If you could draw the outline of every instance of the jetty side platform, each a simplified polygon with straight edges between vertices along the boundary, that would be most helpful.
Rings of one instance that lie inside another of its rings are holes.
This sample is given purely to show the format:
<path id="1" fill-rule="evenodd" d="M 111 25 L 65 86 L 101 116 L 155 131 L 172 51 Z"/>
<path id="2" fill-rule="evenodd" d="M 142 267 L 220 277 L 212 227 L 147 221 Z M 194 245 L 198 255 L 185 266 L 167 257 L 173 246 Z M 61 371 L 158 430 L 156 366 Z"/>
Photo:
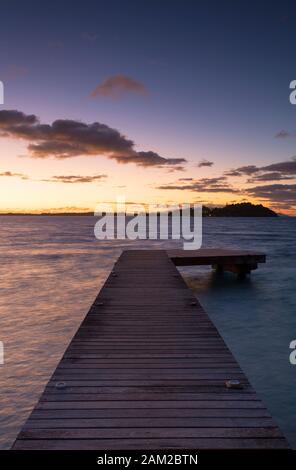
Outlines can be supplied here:
<path id="1" fill-rule="evenodd" d="M 219 272 L 228 271 L 238 274 L 239 277 L 244 277 L 252 271 L 258 268 L 258 263 L 266 263 L 266 254 L 259 252 L 254 252 L 243 250 L 217 249 L 201 249 L 199 250 L 169 250 L 168 255 L 176 266 L 210 265 Z"/>

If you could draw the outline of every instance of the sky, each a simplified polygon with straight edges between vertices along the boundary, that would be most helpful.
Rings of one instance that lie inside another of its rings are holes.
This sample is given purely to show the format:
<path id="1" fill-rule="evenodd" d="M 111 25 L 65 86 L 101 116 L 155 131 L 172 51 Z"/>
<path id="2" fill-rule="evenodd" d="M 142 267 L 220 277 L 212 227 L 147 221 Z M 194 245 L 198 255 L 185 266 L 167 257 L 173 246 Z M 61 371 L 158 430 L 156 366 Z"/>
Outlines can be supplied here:
<path id="1" fill-rule="evenodd" d="M 296 78 L 294 47 L 296 36 L 296 7 L 293 2 L 172 0 L 115 1 L 87 0 L 80 2 L 53 0 L 49 2 L 2 0 L 0 7 L 0 79 L 4 86 L 4 103 L 0 105 L 0 212 L 93 211 L 98 203 L 115 201 L 118 196 L 125 197 L 127 202 L 148 203 L 198 203 L 213 205 L 247 201 L 261 203 L 282 213 L 296 216 L 296 106 L 290 103 L 290 82 Z"/>

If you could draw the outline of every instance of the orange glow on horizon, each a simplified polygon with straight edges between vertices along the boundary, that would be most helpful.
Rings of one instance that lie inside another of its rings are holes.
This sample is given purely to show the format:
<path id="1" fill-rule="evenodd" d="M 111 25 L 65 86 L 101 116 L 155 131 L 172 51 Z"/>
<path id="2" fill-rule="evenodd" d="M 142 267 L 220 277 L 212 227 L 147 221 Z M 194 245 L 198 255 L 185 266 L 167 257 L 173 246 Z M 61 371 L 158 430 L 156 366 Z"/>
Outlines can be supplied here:
<path id="1" fill-rule="evenodd" d="M 247 201 L 256 204 L 262 204 L 280 213 L 296 216 L 296 207 L 284 208 L 274 202 L 249 196 L 243 193 L 246 181 L 241 179 L 229 178 L 229 183 L 234 189 L 242 190 L 242 194 L 237 193 L 199 192 L 188 190 L 164 190 L 156 188 L 163 185 L 182 185 L 181 179 L 185 180 L 191 178 L 198 180 L 204 178 L 213 178 L 222 174 L 229 166 L 216 165 L 212 168 L 199 168 L 193 163 L 188 165 L 183 172 L 170 172 L 166 169 L 137 167 L 133 164 L 121 165 L 107 158 L 101 157 L 79 157 L 61 160 L 51 158 L 41 159 L 34 159 L 26 156 L 26 145 L 21 141 L 1 138 L 0 173 L 11 172 L 17 176 L 1 176 L 0 195 L 1 193 L 0 213 L 27 213 L 38 214 L 44 212 L 52 213 L 61 212 L 93 212 L 97 204 L 106 201 L 116 201 L 118 196 L 124 196 L 126 200 L 130 202 L 151 204 L 188 203 L 199 203 L 212 206 L 223 206 L 227 204 Z M 53 176 L 62 175 L 85 175 L 107 174 L 106 180 L 88 183 L 66 183 L 49 181 Z M 16 175 L 24 175 L 27 179 Z"/>

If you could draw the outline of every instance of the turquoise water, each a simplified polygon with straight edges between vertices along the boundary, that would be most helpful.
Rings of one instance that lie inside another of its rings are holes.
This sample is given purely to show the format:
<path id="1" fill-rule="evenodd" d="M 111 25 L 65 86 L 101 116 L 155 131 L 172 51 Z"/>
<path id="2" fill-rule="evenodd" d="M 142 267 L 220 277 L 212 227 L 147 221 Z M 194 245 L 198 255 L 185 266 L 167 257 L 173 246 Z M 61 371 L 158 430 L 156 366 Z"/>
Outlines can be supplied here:
<path id="1" fill-rule="evenodd" d="M 9 448 L 52 373 L 63 352 L 98 292 L 120 251 L 127 247 L 153 247 L 160 248 L 181 246 L 178 241 L 97 241 L 93 235 L 94 218 L 90 217 L 11 217 L 0 216 L 0 249 L 0 340 L 4 342 L 5 352 L 5 364 L 0 366 L 0 449 Z M 267 264 L 262 266 L 245 282 L 238 281 L 231 273 L 218 278 L 208 267 L 181 268 L 182 273 L 195 290 L 198 297 L 265 403 L 292 445 L 296 448 L 296 408 L 294 401 L 296 382 L 296 367 L 289 364 L 289 344 L 296 336 L 296 293 L 295 289 L 296 271 L 296 218 L 258 219 L 204 219 L 203 247 L 223 247 L 260 250 L 268 253 Z"/>

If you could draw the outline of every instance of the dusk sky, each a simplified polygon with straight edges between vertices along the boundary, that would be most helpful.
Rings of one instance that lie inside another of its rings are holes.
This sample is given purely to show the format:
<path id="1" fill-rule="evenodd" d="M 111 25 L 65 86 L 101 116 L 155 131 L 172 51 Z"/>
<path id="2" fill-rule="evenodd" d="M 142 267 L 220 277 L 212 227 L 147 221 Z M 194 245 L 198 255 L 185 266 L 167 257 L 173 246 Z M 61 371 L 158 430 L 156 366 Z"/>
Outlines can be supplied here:
<path id="1" fill-rule="evenodd" d="M 0 79 L 4 85 L 4 104 L 0 105 L 0 211 L 94 210 L 97 203 L 115 200 L 117 196 L 125 196 L 127 201 L 152 203 L 181 202 L 199 202 L 216 205 L 242 201 L 261 203 L 284 213 L 296 215 L 296 106 L 289 102 L 289 83 L 296 78 L 294 45 L 296 40 L 296 7 L 290 2 L 248 4 L 243 1 L 144 0 L 140 1 L 54 1 L 46 2 L 3 0 L 1 4 L 0 55 Z"/>

